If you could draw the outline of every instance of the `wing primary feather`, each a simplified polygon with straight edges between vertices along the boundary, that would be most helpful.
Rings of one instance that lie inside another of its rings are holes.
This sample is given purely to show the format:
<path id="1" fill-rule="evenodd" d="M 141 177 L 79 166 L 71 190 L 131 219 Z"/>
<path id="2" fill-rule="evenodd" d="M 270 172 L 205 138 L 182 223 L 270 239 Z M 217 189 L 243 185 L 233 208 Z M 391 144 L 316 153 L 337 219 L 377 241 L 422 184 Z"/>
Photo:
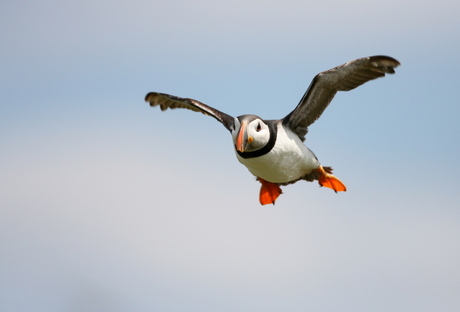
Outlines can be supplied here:
<path id="1" fill-rule="evenodd" d="M 234 128 L 234 119 L 233 117 L 218 110 L 196 100 L 188 98 L 183 98 L 163 93 L 154 92 L 150 92 L 145 96 L 145 101 L 149 103 L 151 107 L 159 106 L 162 112 L 168 109 L 174 109 L 179 108 L 186 109 L 202 113 L 206 115 L 214 118 L 220 122 L 230 131 Z"/>
<path id="2" fill-rule="evenodd" d="M 391 74 L 396 73 L 394 69 L 401 64 L 396 59 L 386 56 L 378 55 L 354 60 L 320 73 L 315 76 L 296 108 L 285 117 L 283 119 L 283 124 L 287 126 L 304 141 L 309 126 L 318 119 L 332 100 L 337 91 L 349 91 L 371 80 L 383 77 L 387 74 Z"/>

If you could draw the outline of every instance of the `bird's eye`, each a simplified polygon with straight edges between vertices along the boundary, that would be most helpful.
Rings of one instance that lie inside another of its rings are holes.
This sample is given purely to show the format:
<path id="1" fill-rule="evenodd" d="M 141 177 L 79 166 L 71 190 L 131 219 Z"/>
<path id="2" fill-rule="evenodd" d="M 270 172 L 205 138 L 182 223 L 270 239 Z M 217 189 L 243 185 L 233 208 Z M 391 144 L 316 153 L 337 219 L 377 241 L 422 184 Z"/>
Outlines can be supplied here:
<path id="1" fill-rule="evenodd" d="M 257 132 L 261 131 L 261 125 L 259 122 L 256 129 Z"/>

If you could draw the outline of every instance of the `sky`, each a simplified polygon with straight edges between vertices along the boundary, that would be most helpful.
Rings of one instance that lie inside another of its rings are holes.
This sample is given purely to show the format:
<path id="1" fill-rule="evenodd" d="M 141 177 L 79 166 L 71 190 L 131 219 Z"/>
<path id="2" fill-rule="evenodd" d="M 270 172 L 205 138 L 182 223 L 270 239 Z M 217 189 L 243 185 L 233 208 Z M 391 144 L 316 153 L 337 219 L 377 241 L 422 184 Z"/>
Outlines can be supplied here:
<path id="1" fill-rule="evenodd" d="M 458 84 L 460 80 L 459 1 L 280 1 L 235 0 L 229 1 L 103 1 L 4 1 L 0 2 L 0 311 L 168 311 L 172 312 L 193 311 L 351 311 L 458 311 L 460 304 L 460 165 Z M 311 125 L 305 143 L 347 186 L 347 192 L 337 194 L 314 183 L 300 182 L 286 187 L 274 206 L 261 206 L 258 201 L 259 183 L 236 159 L 228 131 L 212 118 L 189 111 L 162 111 L 143 102 L 146 92 L 155 91 L 193 98 L 234 116 L 252 113 L 267 119 L 283 118 L 296 106 L 315 74 L 357 58 L 372 55 L 389 55 L 402 62 L 396 73 L 366 84 L 350 92 L 339 93 L 318 121 Z"/>

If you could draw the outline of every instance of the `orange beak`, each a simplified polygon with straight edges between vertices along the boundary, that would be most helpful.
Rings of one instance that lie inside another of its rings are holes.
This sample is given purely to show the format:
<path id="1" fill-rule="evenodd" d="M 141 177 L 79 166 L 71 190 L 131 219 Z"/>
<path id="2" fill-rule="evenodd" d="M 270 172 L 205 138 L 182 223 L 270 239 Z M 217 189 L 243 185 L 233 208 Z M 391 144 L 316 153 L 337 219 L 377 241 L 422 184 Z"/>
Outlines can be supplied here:
<path id="1" fill-rule="evenodd" d="M 248 123 L 243 122 L 240 127 L 236 142 L 236 150 L 240 152 L 244 152 L 245 138 L 244 140 L 245 128 L 247 124 Z"/>

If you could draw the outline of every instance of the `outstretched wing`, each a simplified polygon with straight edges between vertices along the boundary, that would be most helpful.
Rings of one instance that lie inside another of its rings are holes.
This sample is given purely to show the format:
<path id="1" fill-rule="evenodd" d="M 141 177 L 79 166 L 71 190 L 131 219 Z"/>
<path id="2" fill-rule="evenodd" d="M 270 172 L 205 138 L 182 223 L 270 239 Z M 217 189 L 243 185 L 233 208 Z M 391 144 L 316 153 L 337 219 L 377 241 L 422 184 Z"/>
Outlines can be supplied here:
<path id="1" fill-rule="evenodd" d="M 213 117 L 220 122 L 230 131 L 232 130 L 234 122 L 234 117 L 231 116 L 220 111 L 195 100 L 187 98 L 182 98 L 175 96 L 167 94 L 154 92 L 151 92 L 146 95 L 145 100 L 147 102 L 153 107 L 158 105 L 162 111 L 168 109 L 182 108 L 191 110 L 196 112 L 200 112 L 206 115 Z"/>
<path id="2" fill-rule="evenodd" d="M 317 120 L 321 115 L 338 91 L 349 91 L 371 80 L 384 76 L 388 73 L 391 74 L 395 73 L 394 68 L 401 64 L 393 58 L 386 56 L 372 56 L 358 59 L 349 62 L 329 70 L 322 72 L 315 76 L 306 92 L 295 109 L 283 119 L 283 123 L 303 139 L 308 130 L 308 126 Z"/>

